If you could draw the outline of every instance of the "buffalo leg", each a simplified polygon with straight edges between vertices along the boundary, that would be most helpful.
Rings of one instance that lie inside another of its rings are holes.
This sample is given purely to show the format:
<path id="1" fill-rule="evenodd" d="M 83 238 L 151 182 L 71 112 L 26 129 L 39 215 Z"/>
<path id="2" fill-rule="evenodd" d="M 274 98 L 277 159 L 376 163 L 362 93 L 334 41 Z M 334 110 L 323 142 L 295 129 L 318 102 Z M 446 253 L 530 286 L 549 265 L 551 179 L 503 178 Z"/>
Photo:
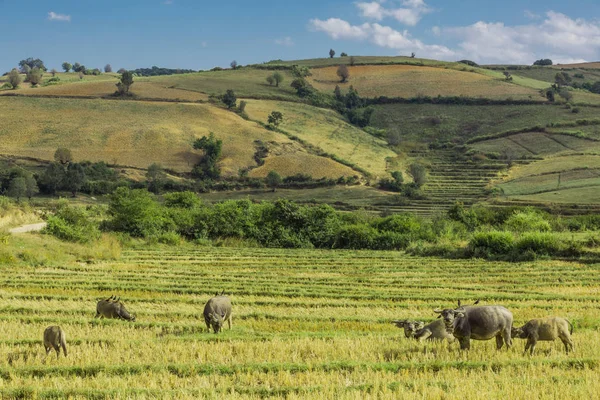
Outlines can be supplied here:
<path id="1" fill-rule="evenodd" d="M 459 339 L 460 347 L 461 350 L 469 350 L 470 348 L 470 337 L 463 337 Z"/>
<path id="2" fill-rule="evenodd" d="M 561 341 L 562 341 L 565 347 L 565 350 L 568 355 L 569 351 L 574 351 L 574 347 L 573 343 L 571 339 L 567 337 L 561 337 Z"/>
<path id="3" fill-rule="evenodd" d="M 425 330 L 418 336 L 417 337 L 418 341 L 421 342 L 422 342 L 428 339 L 432 334 L 433 333 L 429 330 Z"/>
<path id="4" fill-rule="evenodd" d="M 506 329 L 502 332 L 502 336 L 507 347 L 507 349 L 510 349 L 512 345 L 511 329 L 509 328 L 507 329 Z"/>
<path id="5" fill-rule="evenodd" d="M 530 355 L 533 356 L 536 344 L 537 344 L 537 338 L 533 337 L 529 337 L 531 338 L 528 338 L 528 344 L 530 352 Z"/>
<path id="6" fill-rule="evenodd" d="M 232 328 L 232 314 L 230 314 L 228 320 L 227 319 L 228 323 L 228 327 L 230 331 Z"/>
<path id="7" fill-rule="evenodd" d="M 497 350 L 500 350 L 502 347 L 504 343 L 504 340 L 501 334 L 498 334 L 496 337 Z"/>

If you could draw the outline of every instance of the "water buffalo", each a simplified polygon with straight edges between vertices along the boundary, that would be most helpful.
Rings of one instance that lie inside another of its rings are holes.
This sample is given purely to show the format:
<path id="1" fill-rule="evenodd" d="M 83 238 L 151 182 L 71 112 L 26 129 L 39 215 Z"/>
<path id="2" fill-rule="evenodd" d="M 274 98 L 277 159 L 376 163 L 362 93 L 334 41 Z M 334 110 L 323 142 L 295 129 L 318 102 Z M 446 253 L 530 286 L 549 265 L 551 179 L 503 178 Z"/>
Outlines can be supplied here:
<path id="1" fill-rule="evenodd" d="M 213 328 L 215 335 L 221 331 L 224 321 L 227 321 L 230 331 L 232 326 L 232 307 L 230 299 L 223 292 L 220 294 L 216 293 L 214 297 L 210 299 L 206 304 L 203 313 L 207 328 L 209 332 L 211 327 Z"/>
<path id="2" fill-rule="evenodd" d="M 446 330 L 445 324 L 443 320 L 436 320 L 433 322 L 426 325 L 424 322 L 418 321 L 402 320 L 404 321 L 393 321 L 394 324 L 400 328 L 404 328 L 405 338 L 413 338 L 420 341 L 429 340 L 443 340 L 445 339 L 452 343 L 455 339 L 454 336 Z"/>
<path id="3" fill-rule="evenodd" d="M 574 346 L 571 337 L 573 330 L 572 324 L 566 319 L 559 317 L 547 317 L 545 318 L 533 319 L 529 321 L 521 327 L 516 328 L 512 328 L 511 334 L 513 338 L 528 339 L 525 346 L 524 355 L 529 350 L 531 355 L 533 355 L 536 344 L 538 340 L 543 341 L 553 341 L 560 338 L 564 345 L 567 355 L 570 351 L 574 351 Z"/>
<path id="4" fill-rule="evenodd" d="M 60 349 L 62 346 L 65 358 L 67 355 L 66 340 L 66 336 L 63 330 L 58 326 L 50 326 L 45 329 L 43 335 L 43 342 L 47 356 L 53 347 L 57 354 L 58 359 L 60 355 Z"/>
<path id="5" fill-rule="evenodd" d="M 119 300 L 121 299 L 114 296 L 109 297 L 109 298 L 101 300 L 97 304 L 97 312 L 94 318 L 110 318 L 121 319 L 133 322 L 135 322 L 136 318 L 134 315 L 130 315 L 123 303 Z"/>
<path id="6" fill-rule="evenodd" d="M 511 331 L 513 321 L 513 317 L 511 312 L 503 306 L 490 305 L 488 306 L 460 306 L 456 309 L 433 310 L 439 314 L 438 318 L 443 318 L 444 323 L 448 332 L 453 334 L 455 338 L 459 341 L 461 349 L 470 349 L 470 339 L 479 340 L 488 340 L 496 336 L 497 349 L 501 349 L 505 342 L 508 348 L 512 346 Z"/>

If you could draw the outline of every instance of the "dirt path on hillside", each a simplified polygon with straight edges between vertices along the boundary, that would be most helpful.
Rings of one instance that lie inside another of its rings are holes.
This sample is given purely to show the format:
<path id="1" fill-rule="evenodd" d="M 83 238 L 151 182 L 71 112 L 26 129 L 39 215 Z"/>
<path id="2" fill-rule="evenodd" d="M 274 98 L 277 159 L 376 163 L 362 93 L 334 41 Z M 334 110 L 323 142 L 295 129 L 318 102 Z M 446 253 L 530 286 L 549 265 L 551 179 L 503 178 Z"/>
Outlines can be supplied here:
<path id="1" fill-rule="evenodd" d="M 9 233 L 13 234 L 24 233 L 41 231 L 47 224 L 46 222 L 42 222 L 40 223 L 24 225 L 19 227 L 13 228 L 9 230 Z"/>

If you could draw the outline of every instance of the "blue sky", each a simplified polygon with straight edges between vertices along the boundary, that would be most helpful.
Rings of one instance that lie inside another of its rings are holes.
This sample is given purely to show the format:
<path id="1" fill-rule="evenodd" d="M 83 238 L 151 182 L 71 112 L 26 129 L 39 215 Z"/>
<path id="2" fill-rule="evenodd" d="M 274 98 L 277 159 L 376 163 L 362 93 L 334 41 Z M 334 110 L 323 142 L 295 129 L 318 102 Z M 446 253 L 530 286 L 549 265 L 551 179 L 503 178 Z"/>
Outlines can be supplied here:
<path id="1" fill-rule="evenodd" d="M 600 1 L 596 0 L 506 0 L 502 1 L 466 0 L 367 0 L 359 1 L 319 0 L 287 1 L 283 0 L 227 1 L 181 0 L 107 0 L 94 2 L 83 0 L 28 1 L 0 0 L 3 11 L 0 15 L 0 73 L 10 70 L 22 59 L 29 57 L 42 58 L 49 68 L 59 68 L 62 61 L 79 62 L 90 68 L 101 68 L 109 62 L 114 69 L 159 66 L 175 68 L 203 69 L 228 65 L 234 59 L 241 64 L 257 63 L 274 59 L 294 59 L 326 56 L 330 48 L 356 55 L 391 55 L 415 53 L 422 57 L 450 60 L 469 59 L 484 63 L 530 63 L 539 58 L 550 58 L 561 63 L 600 60 Z"/>

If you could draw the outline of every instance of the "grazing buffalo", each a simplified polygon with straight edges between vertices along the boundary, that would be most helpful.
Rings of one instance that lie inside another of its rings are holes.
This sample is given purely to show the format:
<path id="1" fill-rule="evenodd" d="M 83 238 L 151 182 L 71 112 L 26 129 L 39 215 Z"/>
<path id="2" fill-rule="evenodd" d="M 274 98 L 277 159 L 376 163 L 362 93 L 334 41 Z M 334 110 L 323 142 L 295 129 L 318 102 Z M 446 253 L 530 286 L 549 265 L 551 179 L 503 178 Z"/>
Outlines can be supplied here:
<path id="1" fill-rule="evenodd" d="M 445 324 L 443 320 L 436 320 L 433 322 L 426 325 L 424 322 L 418 321 L 402 320 L 404 321 L 392 321 L 396 326 L 404 329 L 405 337 L 408 338 L 413 338 L 420 341 L 429 340 L 447 340 L 452 343 L 455 339 L 453 335 L 447 331 Z"/>
<path id="2" fill-rule="evenodd" d="M 62 346 L 62 349 L 66 358 L 67 354 L 66 341 L 66 336 L 63 330 L 58 326 L 50 326 L 45 329 L 43 335 L 43 342 L 47 356 L 53 347 L 57 354 L 58 359 L 60 355 L 60 349 Z"/>
<path id="3" fill-rule="evenodd" d="M 470 339 L 479 340 L 488 340 L 496 337 L 497 348 L 500 350 L 505 342 L 508 349 L 512 345 L 511 334 L 513 319 L 512 313 L 503 306 L 490 305 L 492 306 L 460 306 L 456 309 L 433 310 L 439 314 L 438 318 L 443 318 L 448 333 L 452 333 L 455 338 L 459 341 L 461 349 L 470 349 Z"/>
<path id="4" fill-rule="evenodd" d="M 119 300 L 121 299 L 114 296 L 112 296 L 107 299 L 100 300 L 97 304 L 97 312 L 94 318 L 108 318 L 121 319 L 133 322 L 135 322 L 136 318 L 134 315 L 130 315 L 123 303 Z"/>
<path id="5" fill-rule="evenodd" d="M 512 328 L 511 336 L 514 338 L 528 339 L 525 346 L 524 355 L 529 350 L 531 355 L 533 355 L 537 341 L 553 341 L 560 338 L 564 345 L 567 355 L 570 351 L 574 351 L 574 346 L 571 337 L 573 330 L 572 324 L 566 319 L 559 317 L 547 317 L 545 318 L 533 319 L 529 321 L 521 327 L 517 328 Z"/>
<path id="6" fill-rule="evenodd" d="M 216 293 L 215 296 L 206 303 L 203 314 L 209 333 L 212 326 L 215 334 L 219 333 L 221 331 L 224 321 L 227 321 L 230 331 L 232 326 L 232 307 L 230 299 L 225 295 L 224 291 L 220 294 Z"/>

